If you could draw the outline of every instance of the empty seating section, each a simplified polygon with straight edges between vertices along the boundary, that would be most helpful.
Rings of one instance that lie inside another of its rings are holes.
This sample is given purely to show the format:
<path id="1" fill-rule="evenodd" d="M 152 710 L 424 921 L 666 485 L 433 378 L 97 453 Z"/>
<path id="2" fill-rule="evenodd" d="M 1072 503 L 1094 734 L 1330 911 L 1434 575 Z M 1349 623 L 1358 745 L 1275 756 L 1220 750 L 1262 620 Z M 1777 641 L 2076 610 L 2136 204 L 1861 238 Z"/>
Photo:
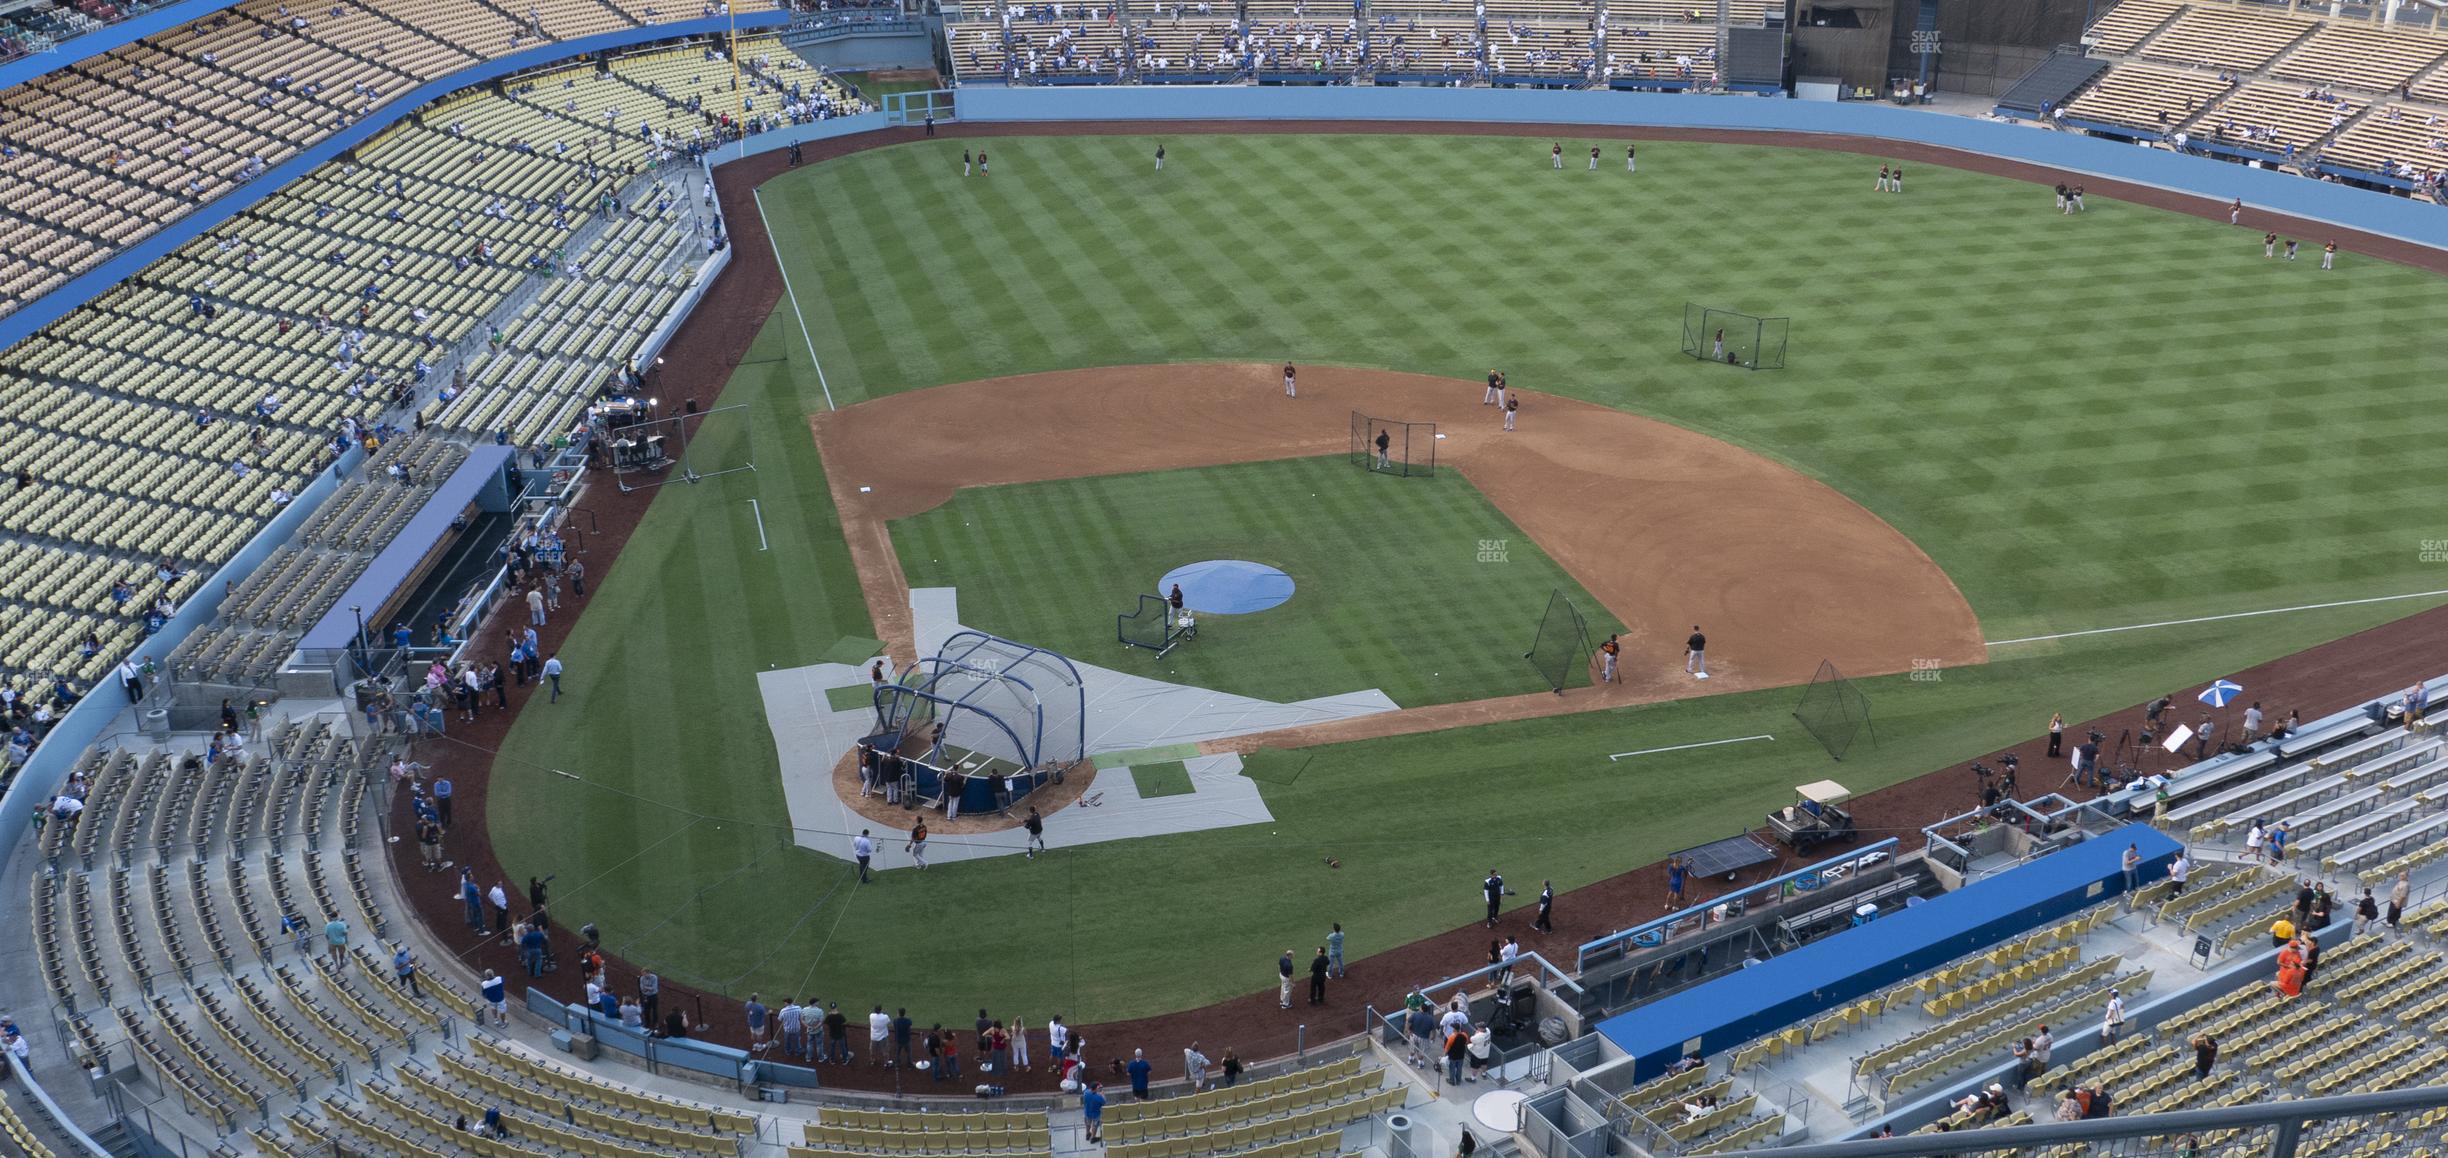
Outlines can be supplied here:
<path id="1" fill-rule="evenodd" d="M 2316 85 L 2334 84 L 2359 90 L 2392 92 L 2448 54 L 2448 40 L 2411 29 L 2392 29 L 2351 22 L 2323 22 L 2309 39 L 2277 60 L 2269 71 L 2278 78 Z"/>
<path id="2" fill-rule="evenodd" d="M 1607 30 L 1606 47 L 1609 76 L 1661 79 L 1705 78 L 1713 68 L 1721 39 L 1713 20 L 1697 19 L 1703 14 L 1692 5 L 1671 0 L 1606 0 Z"/>
<path id="3" fill-rule="evenodd" d="M 2175 130 L 2227 92 L 2229 87 L 2212 72 L 2181 70 L 2150 65 L 2124 64 L 2110 70 L 2088 89 L 2074 97 L 2065 107 L 2067 116 L 2164 134 Z"/>
<path id="4" fill-rule="evenodd" d="M 2310 149 L 2315 143 L 2340 128 L 2361 109 L 2351 100 L 2307 93 L 2299 86 L 2254 83 L 2234 91 L 2192 129 L 2194 139 L 2270 153 L 2289 153 Z"/>
<path id="5" fill-rule="evenodd" d="M 2028 1088 L 2043 1097 L 2076 1085 L 2113 1088 L 2121 1115 L 2228 1107 L 2269 1100 L 2369 1092 L 2440 1082 L 2448 1072 L 2448 1048 L 2434 1043 L 2448 1025 L 2448 956 L 2401 937 L 2370 934 L 2329 947 L 2302 998 L 2282 997 L 2258 974 L 2218 997 L 2130 1033 L 2116 1044 L 2062 1062 L 2031 1080 Z M 2218 1044 L 2217 1059 L 2207 1076 L 2197 1076 L 2193 1039 L 2204 1034 Z M 2427 1130 L 2448 1122 L 2448 1112 L 2400 1124 Z M 2204 1153 L 2219 1153 L 2219 1137 L 2203 1135 Z M 1958 1128 L 1975 1125 L 1959 1118 L 1951 1123 Z M 2436 908 L 2448 915 L 2448 901 Z"/>
<path id="6" fill-rule="evenodd" d="M 2190 4 L 2176 20 L 2142 42 L 2137 51 L 2140 56 L 2204 68 L 2248 72 L 2261 69 L 2285 49 L 2302 39 L 2315 27 L 2311 20 L 2269 10 L 2211 3 Z"/>
<path id="7" fill-rule="evenodd" d="M 2089 37 L 2099 51 L 2114 54 L 2129 53 L 2145 38 L 2178 15 L 2184 6 L 2181 0 L 2124 0 L 2091 26 Z"/>
<path id="8" fill-rule="evenodd" d="M 0 608 L 14 612 L 0 631 L 0 675 L 29 690 L 56 671 L 86 688 L 143 642 L 143 614 L 158 595 L 182 603 L 330 460 L 341 424 L 375 422 L 389 398 L 438 393 L 457 374 L 455 398 L 426 407 L 456 434 L 531 443 L 569 429 L 586 394 L 624 361 L 678 300 L 706 254 L 707 208 L 681 175 L 628 179 L 658 159 L 646 129 L 676 146 L 699 139 L 730 93 L 730 62 L 699 45 L 532 74 L 508 92 L 463 95 L 365 144 L 351 163 L 326 166 L 0 355 L 15 420 L 0 447 L 29 480 L 0 494 Z M 348 573 L 307 543 L 279 574 L 250 585 L 273 602 L 249 605 L 184 651 L 194 669 L 258 679 L 289 654 L 276 627 L 298 627 Z M 763 37 L 742 41 L 752 88 L 768 110 L 792 87 L 849 104 L 847 90 Z M 432 43 L 386 14 L 344 7 L 304 32 L 278 30 L 275 47 L 326 34 L 387 46 Z M 227 19 L 262 31 L 279 22 L 279 4 L 250 4 Z M 262 39 L 250 33 L 212 52 L 225 70 Z M 477 58 L 461 52 L 414 67 L 452 70 Z M 424 74 L 357 63 L 404 86 Z M 373 521 L 394 527 L 409 511 L 392 500 Z M 302 77 L 312 59 L 291 52 L 281 66 Z M 153 572 L 167 559 L 178 576 L 165 584 Z"/>
<path id="9" fill-rule="evenodd" d="M 2439 109 L 2393 102 L 2350 124 L 2322 152 L 2323 161 L 2349 168 L 2409 179 L 2448 172 L 2448 114 Z"/>

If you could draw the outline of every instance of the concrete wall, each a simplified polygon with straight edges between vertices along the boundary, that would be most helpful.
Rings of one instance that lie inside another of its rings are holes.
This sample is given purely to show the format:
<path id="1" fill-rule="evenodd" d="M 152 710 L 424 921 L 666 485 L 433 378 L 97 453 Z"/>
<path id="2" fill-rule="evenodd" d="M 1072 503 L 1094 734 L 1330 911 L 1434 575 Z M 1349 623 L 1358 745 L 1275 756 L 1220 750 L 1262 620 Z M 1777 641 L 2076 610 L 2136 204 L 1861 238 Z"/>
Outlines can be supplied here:
<path id="1" fill-rule="evenodd" d="M 880 33 L 854 32 L 805 43 L 795 43 L 790 46 L 796 54 L 812 63 L 839 71 L 862 71 L 874 69 L 931 69 L 935 67 L 932 36 L 921 30 Z"/>
<path id="2" fill-rule="evenodd" d="M 1458 121 L 1524 124 L 1576 124 L 1827 133 L 1907 141 L 2011 158 L 2077 175 L 2119 179 L 2224 201 L 2240 197 L 2249 205 L 2430 246 L 2448 249 L 2448 211 L 2437 205 L 2336 184 L 2019 124 L 1964 117 L 1884 104 L 1803 102 L 1771 97 L 1530 90 L 1381 88 L 1254 88 L 1225 86 L 1029 87 L 970 86 L 960 89 L 960 119 L 973 122 L 1081 120 L 1162 121 L 1204 119 Z"/>

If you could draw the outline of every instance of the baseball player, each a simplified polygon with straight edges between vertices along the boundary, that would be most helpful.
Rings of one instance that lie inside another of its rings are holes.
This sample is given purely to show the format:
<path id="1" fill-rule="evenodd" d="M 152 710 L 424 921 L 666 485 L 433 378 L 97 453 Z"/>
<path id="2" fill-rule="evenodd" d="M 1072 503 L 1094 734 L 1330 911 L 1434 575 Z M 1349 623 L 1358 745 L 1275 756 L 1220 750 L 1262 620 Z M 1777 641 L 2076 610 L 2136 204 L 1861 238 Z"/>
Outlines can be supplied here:
<path id="1" fill-rule="evenodd" d="M 2285 260 L 2292 262 L 2297 259 L 2298 242 L 2293 239 L 2289 239 L 2284 242 Z"/>
<path id="2" fill-rule="evenodd" d="M 2279 238 L 2275 231 L 2269 231 L 2265 233 L 2264 242 L 2265 259 L 2275 258 Z"/>
<path id="3" fill-rule="evenodd" d="M 2245 206 L 2239 197 L 2232 202 L 2230 209 L 2230 225 L 2240 225 L 2240 216 Z"/>
<path id="4" fill-rule="evenodd" d="M 1601 681 L 1607 683 L 1618 682 L 1618 663 L 1620 651 L 1619 636 L 1612 634 L 1600 647 L 1602 668 Z"/>
<path id="5" fill-rule="evenodd" d="M 1600 146 L 1592 146 L 1590 150 L 1588 171 L 1598 171 L 1601 152 Z"/>
<path id="6" fill-rule="evenodd" d="M 1556 143 L 1551 150 L 1553 168 L 1561 171 L 1564 167 L 1562 160 L 1562 151 L 1560 143 Z"/>
<path id="7" fill-rule="evenodd" d="M 1297 397 L 1296 380 L 1296 373 L 1294 365 L 1288 362 L 1284 367 L 1283 376 L 1284 391 L 1287 397 Z"/>
<path id="8" fill-rule="evenodd" d="M 2060 183 L 2055 186 L 2056 203 L 2061 213 L 2067 212 L 2070 196 L 2070 187 L 2064 183 Z"/>
<path id="9" fill-rule="evenodd" d="M 2083 186 L 2077 183 L 2072 189 L 2070 195 L 2073 211 L 2078 212 L 2084 211 L 2083 192 Z"/>
<path id="10" fill-rule="evenodd" d="M 1687 640 L 1686 672 L 1704 680 L 1708 678 L 1705 668 L 1705 637 L 1698 625 L 1694 625 L 1692 633 Z"/>
<path id="11" fill-rule="evenodd" d="M 1514 431 L 1519 402 L 1518 396 L 1508 391 L 1504 407 L 1502 430 L 1508 432 Z"/>
<path id="12" fill-rule="evenodd" d="M 1891 180 L 1890 169 L 1887 165 L 1882 165 L 1878 174 L 1875 191 L 1885 192 L 1889 190 Z"/>
<path id="13" fill-rule="evenodd" d="M 964 148 L 963 159 L 963 174 L 965 178 L 972 175 L 974 163 L 973 153 Z"/>
<path id="14" fill-rule="evenodd" d="M 1902 190 L 1903 171 L 1899 163 L 1894 169 L 1890 181 L 1889 191 L 1900 194 Z"/>
<path id="15" fill-rule="evenodd" d="M 1164 167 L 1165 155 L 1164 146 L 1160 143 L 1155 150 L 1154 159 L 1154 167 L 1156 172 L 1161 172 Z"/>
<path id="16" fill-rule="evenodd" d="M 988 160 L 987 153 L 981 149 L 977 155 L 978 175 L 983 176 L 988 174 Z"/>
<path id="17" fill-rule="evenodd" d="M 2332 270 L 2334 266 L 2334 258 L 2338 248 L 2337 242 L 2333 239 L 2325 244 L 2320 268 L 2324 270 Z"/>
<path id="18" fill-rule="evenodd" d="M 1724 331 L 1720 329 L 1715 332 L 1713 341 L 1712 356 L 1713 361 L 1726 361 L 1726 353 L 1724 337 Z"/>
<path id="19" fill-rule="evenodd" d="M 1488 372 L 1486 390 L 1483 399 L 1483 405 L 1493 405 L 1501 403 L 1503 388 L 1503 381 L 1502 376 L 1496 369 L 1492 369 Z"/>
<path id="20" fill-rule="evenodd" d="M 1626 173 L 1632 173 L 1636 171 L 1636 146 L 1627 143 L 1626 154 Z"/>
<path id="21" fill-rule="evenodd" d="M 1376 462 L 1372 469 L 1390 469 L 1390 435 L 1388 431 L 1381 429 L 1378 433 L 1374 441 L 1377 452 Z"/>

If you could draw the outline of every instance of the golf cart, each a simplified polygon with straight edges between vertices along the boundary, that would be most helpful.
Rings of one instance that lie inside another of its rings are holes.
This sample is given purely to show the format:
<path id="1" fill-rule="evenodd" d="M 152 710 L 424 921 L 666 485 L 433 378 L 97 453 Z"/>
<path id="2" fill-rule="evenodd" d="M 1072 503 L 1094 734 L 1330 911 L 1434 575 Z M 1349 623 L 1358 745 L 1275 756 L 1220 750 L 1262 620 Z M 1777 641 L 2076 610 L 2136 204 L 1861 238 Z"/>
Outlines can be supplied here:
<path id="1" fill-rule="evenodd" d="M 1768 815 L 1767 824 L 1777 837 L 1797 852 L 1806 852 L 1822 842 L 1844 840 L 1854 834 L 1854 818 L 1841 806 L 1851 798 L 1849 791 L 1835 782 L 1825 780 L 1797 787 L 1798 802 Z"/>

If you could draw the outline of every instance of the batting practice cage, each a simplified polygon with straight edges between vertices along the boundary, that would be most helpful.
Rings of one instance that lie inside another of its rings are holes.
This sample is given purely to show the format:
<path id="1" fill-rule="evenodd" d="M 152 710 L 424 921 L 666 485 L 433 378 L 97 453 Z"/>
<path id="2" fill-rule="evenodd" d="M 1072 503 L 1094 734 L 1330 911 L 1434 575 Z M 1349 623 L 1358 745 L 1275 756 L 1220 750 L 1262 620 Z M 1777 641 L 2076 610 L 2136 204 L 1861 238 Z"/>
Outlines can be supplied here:
<path id="1" fill-rule="evenodd" d="M 1531 647 L 1525 656 L 1558 695 L 1579 675 L 1582 684 L 1588 683 L 1590 657 L 1594 650 L 1585 618 L 1566 595 L 1560 589 L 1552 591 Z"/>
<path id="2" fill-rule="evenodd" d="M 1196 635 L 1195 623 L 1186 612 L 1179 618 L 1175 617 L 1166 598 L 1158 595 L 1141 594 L 1135 611 L 1117 615 L 1117 638 L 1122 644 L 1154 650 L 1160 658 L 1180 642 Z"/>
<path id="3" fill-rule="evenodd" d="M 1352 465 L 1403 477 L 1434 475 L 1436 462 L 1436 424 L 1426 422 L 1406 422 L 1373 417 L 1356 411 L 1351 414 L 1350 439 L 1350 460 Z"/>
<path id="4" fill-rule="evenodd" d="M 1833 759 L 1841 761 L 1857 736 L 1868 733 L 1875 746 L 1875 733 L 1871 726 L 1869 706 L 1863 693 L 1828 661 L 1823 660 L 1793 714 L 1803 727 L 1825 747 Z"/>
<path id="5" fill-rule="evenodd" d="M 875 690 L 876 732 L 865 740 L 893 766 L 890 774 L 922 803 L 933 804 L 949 792 L 959 791 L 962 811 L 1001 811 L 1082 760 L 1085 741 L 1085 692 L 1081 676 L 1070 660 L 1058 653 L 970 630 L 961 630 L 897 681 Z"/>
<path id="6" fill-rule="evenodd" d="M 1748 369 L 1784 369 L 1789 318 L 1755 316 L 1687 303 L 1683 326 L 1682 353 L 1702 360 L 1733 364 Z"/>

